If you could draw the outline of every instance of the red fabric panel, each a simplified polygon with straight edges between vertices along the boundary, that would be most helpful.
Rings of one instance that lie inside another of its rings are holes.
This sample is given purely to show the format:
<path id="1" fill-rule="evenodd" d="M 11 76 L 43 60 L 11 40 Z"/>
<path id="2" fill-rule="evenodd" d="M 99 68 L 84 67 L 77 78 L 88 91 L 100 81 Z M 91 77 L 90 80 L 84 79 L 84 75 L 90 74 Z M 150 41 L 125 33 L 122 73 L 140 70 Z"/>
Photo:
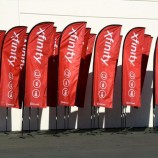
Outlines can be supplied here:
<path id="1" fill-rule="evenodd" d="M 129 32 L 126 36 L 124 43 L 123 54 L 123 62 L 122 85 L 122 104 L 125 106 L 129 106 L 140 107 L 141 105 L 141 71 L 142 53 L 142 49 L 144 41 L 144 34 L 145 28 L 137 27 L 138 28 L 134 28 L 131 30 Z"/>
<path id="2" fill-rule="evenodd" d="M 94 45 L 94 43 L 96 35 L 94 34 L 90 34 L 89 41 L 88 39 L 88 44 L 87 48 L 86 55 L 85 57 L 81 59 L 80 67 L 79 76 L 77 88 L 76 101 L 75 105 L 79 107 L 84 107 L 85 98 L 87 83 L 88 78 L 89 70 L 91 59 L 93 49 Z"/>
<path id="3" fill-rule="evenodd" d="M 94 63 L 93 92 L 93 106 L 100 106 L 108 108 L 112 108 L 113 96 L 114 85 L 115 73 L 116 66 L 119 52 L 120 44 L 120 39 L 121 25 L 109 25 L 111 26 L 106 26 L 106 27 L 102 29 L 98 35 L 96 42 L 95 51 Z"/>
<path id="4" fill-rule="evenodd" d="M 53 53 L 49 58 L 48 75 L 48 90 L 47 88 L 48 92 L 48 106 L 52 107 L 56 107 L 58 103 L 58 99 L 56 98 L 58 98 L 57 94 L 59 93 L 57 93 L 58 87 L 58 54 L 59 42 L 61 34 L 60 32 L 56 32 L 55 34 L 55 38 L 54 47 Z"/>
<path id="5" fill-rule="evenodd" d="M 5 37 L 2 50 L 2 55 L 1 70 L 1 74 L 0 93 L 0 106 L 9 107 L 20 108 L 19 101 L 19 85 L 20 71 L 21 71 L 20 67 L 21 61 L 20 62 L 24 40 L 26 33 L 27 27 L 23 26 L 17 26 L 8 31 Z"/>
<path id="6" fill-rule="evenodd" d="M 80 62 L 82 53 L 82 50 L 84 38 L 86 27 L 86 22 L 77 22 L 71 24 L 65 28 L 62 34 L 60 43 L 59 60 L 59 65 L 58 84 L 58 103 L 59 105 L 68 106 L 74 106 L 75 104 L 76 96 L 76 92 L 78 80 L 80 66 Z"/>
<path id="7" fill-rule="evenodd" d="M 25 106 L 35 108 L 43 108 L 47 107 L 47 85 L 48 65 L 48 61 L 49 57 L 53 51 L 52 42 L 52 35 L 54 30 L 53 23 L 51 22 L 44 22 L 36 25 L 31 31 L 28 38 L 27 52 L 26 61 L 26 73 L 25 92 Z"/>

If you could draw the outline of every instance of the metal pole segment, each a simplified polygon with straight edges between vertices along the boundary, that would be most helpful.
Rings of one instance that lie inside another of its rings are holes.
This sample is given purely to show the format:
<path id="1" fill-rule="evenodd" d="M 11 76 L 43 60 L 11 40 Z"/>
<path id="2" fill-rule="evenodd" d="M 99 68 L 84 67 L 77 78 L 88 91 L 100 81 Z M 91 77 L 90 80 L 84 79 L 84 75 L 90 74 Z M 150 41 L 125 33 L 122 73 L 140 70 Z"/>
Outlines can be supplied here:
<path id="1" fill-rule="evenodd" d="M 153 127 L 155 130 L 155 107 L 153 105 Z"/>
<path id="2" fill-rule="evenodd" d="M 124 110 L 125 112 L 125 107 L 123 106 L 121 106 L 121 129 L 122 131 L 125 127 L 125 115 Z"/>
<path id="3" fill-rule="evenodd" d="M 156 46 L 155 48 L 153 60 L 153 129 L 156 130 L 156 121 L 155 123 L 156 119 L 156 113 L 155 100 L 155 95 L 156 91 L 155 93 L 156 88 L 155 90 L 156 81 L 156 77 L 155 79 L 156 75 Z M 157 40 L 158 42 L 158 37 Z M 156 44 L 157 46 L 157 41 Z"/>
<path id="4" fill-rule="evenodd" d="M 64 129 L 66 129 L 65 125 L 66 123 L 66 106 L 64 106 Z"/>
<path id="5" fill-rule="evenodd" d="M 92 129 L 92 118 L 93 120 L 92 115 L 93 115 L 92 110 L 92 105 L 91 107 L 91 119 L 90 117 L 91 121 L 91 131 Z"/>
<path id="6" fill-rule="evenodd" d="M 123 129 L 125 129 L 125 107 L 123 105 Z"/>
<path id="7" fill-rule="evenodd" d="M 100 117 L 99 112 L 99 107 L 97 108 L 98 116 L 98 128 L 100 127 L 99 124 L 100 119 L 99 115 Z"/>
<path id="8" fill-rule="evenodd" d="M 156 132 L 157 129 L 156 124 L 156 107 L 154 103 L 153 108 L 153 128 Z"/>
<path id="9" fill-rule="evenodd" d="M 123 108 L 121 104 L 121 131 L 123 128 Z"/>
<path id="10" fill-rule="evenodd" d="M 123 105 L 123 129 L 125 129 L 125 107 Z"/>
<path id="11" fill-rule="evenodd" d="M 31 107 L 29 107 L 29 134 L 31 131 Z"/>
<path id="12" fill-rule="evenodd" d="M 58 107 L 56 105 L 56 134 L 57 132 L 57 119 Z"/>
<path id="13" fill-rule="evenodd" d="M 24 130 L 23 131 L 24 128 L 24 111 L 25 107 L 24 109 L 24 103 L 22 103 L 22 127 L 21 134 L 23 138 Z"/>
<path id="14" fill-rule="evenodd" d="M 37 131 L 41 130 L 40 129 L 39 120 L 39 108 L 37 108 Z"/>
<path id="15" fill-rule="evenodd" d="M 106 109 L 105 107 L 104 119 L 104 132 L 106 128 Z"/>
<path id="16" fill-rule="evenodd" d="M 69 129 L 69 124 L 70 112 L 70 107 L 68 105 L 67 110 L 68 110 L 67 115 L 68 113 L 67 118 L 67 129 Z"/>
<path id="17" fill-rule="evenodd" d="M 127 128 L 127 113 L 126 109 L 127 111 L 127 107 L 126 105 L 125 112 L 125 117 L 126 115 L 125 120 L 125 128 Z"/>
<path id="18" fill-rule="evenodd" d="M 6 109 L 6 132 L 8 132 L 8 106 Z"/>
<path id="19" fill-rule="evenodd" d="M 126 108 L 128 107 L 125 107 L 125 130 L 127 128 L 126 123 L 127 123 L 126 112 Z"/>
<path id="20" fill-rule="evenodd" d="M 93 124 L 94 122 L 94 129 L 95 127 L 95 119 L 96 111 L 96 107 L 93 108 L 93 114 L 94 120 Z"/>

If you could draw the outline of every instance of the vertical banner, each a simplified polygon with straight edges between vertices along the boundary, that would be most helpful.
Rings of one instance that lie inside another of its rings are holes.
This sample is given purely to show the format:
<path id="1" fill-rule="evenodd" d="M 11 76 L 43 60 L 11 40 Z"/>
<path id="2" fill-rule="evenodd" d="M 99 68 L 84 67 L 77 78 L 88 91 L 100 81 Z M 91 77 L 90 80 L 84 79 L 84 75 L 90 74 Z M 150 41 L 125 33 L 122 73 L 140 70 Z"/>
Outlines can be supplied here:
<path id="1" fill-rule="evenodd" d="M 68 106 L 74 106 L 75 104 L 76 96 L 76 92 L 78 80 L 80 66 L 80 62 L 82 54 L 82 50 L 84 39 L 85 32 L 86 28 L 86 22 L 76 22 L 69 25 L 64 29 L 62 34 L 61 37 L 59 51 L 59 57 L 58 86 L 58 103 L 59 105 Z"/>
<path id="2" fill-rule="evenodd" d="M 25 70 L 26 70 L 25 66 L 26 54 L 26 50 L 27 42 L 28 34 L 26 34 L 23 40 L 24 40 L 23 47 L 22 46 L 22 51 L 20 61 L 20 66 L 19 64 L 20 68 L 20 72 L 19 87 L 19 102 L 21 106 L 22 104 L 22 103 L 24 100 L 25 84 Z"/>
<path id="3" fill-rule="evenodd" d="M 154 65 L 153 63 L 154 67 L 154 103 L 155 101 L 154 106 L 157 105 L 158 107 L 158 38 L 157 38 L 155 47 L 154 58 Z"/>
<path id="4" fill-rule="evenodd" d="M 54 83 L 53 80 L 53 79 L 58 77 L 54 76 L 54 70 L 53 72 L 54 65 L 53 65 L 55 60 L 54 59 L 54 55 L 53 57 L 55 50 L 55 40 L 56 28 L 55 26 L 52 34 L 51 43 L 51 50 L 50 54 L 51 53 L 48 60 L 48 71 L 47 86 L 47 106 L 52 107 L 57 106 L 52 104 L 54 100 L 55 101 L 56 100 L 56 96 L 54 96 L 54 94 L 52 92 L 54 88 L 53 85 L 58 83 Z"/>
<path id="5" fill-rule="evenodd" d="M 43 108 L 47 107 L 47 85 L 48 65 L 48 60 L 53 48 L 52 45 L 52 36 L 54 29 L 53 24 L 55 23 L 51 22 L 42 22 L 33 27 L 29 34 L 28 39 L 27 47 L 26 64 L 25 93 L 25 98 L 24 100 L 25 106 L 35 108 Z"/>
<path id="6" fill-rule="evenodd" d="M 93 106 L 101 106 L 107 108 L 112 108 L 113 98 L 114 85 L 115 75 L 115 71 L 119 53 L 118 49 L 120 48 L 120 44 L 121 40 L 120 34 L 122 26 L 120 25 L 109 25 L 102 29 L 98 35 L 96 41 L 95 48 L 94 52 L 95 52 L 94 61 L 94 65 L 93 83 L 93 100 L 92 102 Z"/>
<path id="7" fill-rule="evenodd" d="M 129 106 L 140 107 L 141 105 L 141 69 L 142 55 L 142 51 L 144 40 L 144 36 L 145 28 L 141 27 L 136 27 L 129 31 L 124 41 L 123 53 L 122 76 L 122 105 L 125 106 Z"/>
<path id="8" fill-rule="evenodd" d="M 146 33 L 144 37 L 143 48 L 142 57 L 141 72 L 141 90 L 142 90 L 144 82 L 146 71 L 147 66 L 148 62 L 149 55 L 152 41 L 152 37 L 150 35 L 146 35 Z"/>
<path id="9" fill-rule="evenodd" d="M 116 76 L 117 66 L 119 54 L 122 40 L 123 36 L 120 35 L 119 41 L 117 47 L 116 45 L 116 49 L 118 56 L 116 56 L 116 63 L 115 66 L 116 64 L 115 70 L 115 74 L 114 81 L 115 83 Z"/>
<path id="10" fill-rule="evenodd" d="M 61 34 L 61 32 L 56 32 L 55 35 L 54 47 L 53 56 L 58 56 L 59 49 L 59 45 Z"/>
<path id="11" fill-rule="evenodd" d="M 58 54 L 59 42 L 61 34 L 60 32 L 56 32 L 54 38 L 55 36 L 54 43 L 54 48 L 52 54 L 49 58 L 48 75 L 48 101 L 47 99 L 48 103 L 48 106 L 51 107 L 56 107 L 58 103 L 57 97 L 58 93 L 57 94 L 58 86 Z"/>
<path id="12" fill-rule="evenodd" d="M 0 93 L 0 106 L 9 107 L 20 108 L 19 101 L 19 92 L 20 64 L 20 60 L 22 52 L 23 44 L 24 44 L 24 40 L 26 33 L 27 27 L 23 26 L 17 26 L 8 31 L 5 36 L 4 41 L 2 48 L 2 52 L 1 73 Z"/>
<path id="13" fill-rule="evenodd" d="M 79 107 L 84 107 L 85 98 L 87 83 L 89 70 L 91 59 L 93 49 L 94 45 L 94 43 L 96 35 L 94 34 L 90 34 L 89 37 L 88 44 L 86 48 L 87 48 L 86 51 L 86 55 L 82 56 L 81 62 L 80 65 L 79 77 L 77 87 L 76 97 L 76 101 L 75 105 Z"/>
<path id="14" fill-rule="evenodd" d="M 0 62 L 1 60 L 1 56 L 2 46 L 5 35 L 6 31 L 2 30 L 0 30 Z"/>
<path id="15" fill-rule="evenodd" d="M 82 54 L 81 58 L 84 59 L 86 56 L 87 48 L 90 34 L 91 28 L 86 28 L 85 34 L 84 37 L 84 42 L 82 50 Z"/>
<path id="16" fill-rule="evenodd" d="M 2 30 L 0 30 L 0 70 L 1 68 L 1 56 L 2 54 L 1 55 L 2 51 L 2 47 L 5 35 L 6 31 Z M 1 73 L 0 76 L 1 78 Z"/>

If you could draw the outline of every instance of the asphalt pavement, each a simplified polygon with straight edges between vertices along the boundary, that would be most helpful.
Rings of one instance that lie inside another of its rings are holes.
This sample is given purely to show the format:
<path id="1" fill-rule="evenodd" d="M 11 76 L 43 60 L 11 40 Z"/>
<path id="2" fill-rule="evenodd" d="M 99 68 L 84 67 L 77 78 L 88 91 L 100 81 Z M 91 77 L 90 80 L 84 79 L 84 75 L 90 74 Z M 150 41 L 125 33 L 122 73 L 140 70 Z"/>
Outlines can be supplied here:
<path id="1" fill-rule="evenodd" d="M 1 132 L 0 135 L 0 158 L 158 158 L 158 133 L 151 130 L 133 130 L 128 131 L 112 130 L 92 130 L 94 131 L 88 130 L 69 130 L 67 131 L 57 131 L 59 132 L 51 131 L 33 132 L 29 133 L 25 132 L 23 136 L 19 133 L 15 133 L 13 132 L 9 133 L 5 133 Z"/>

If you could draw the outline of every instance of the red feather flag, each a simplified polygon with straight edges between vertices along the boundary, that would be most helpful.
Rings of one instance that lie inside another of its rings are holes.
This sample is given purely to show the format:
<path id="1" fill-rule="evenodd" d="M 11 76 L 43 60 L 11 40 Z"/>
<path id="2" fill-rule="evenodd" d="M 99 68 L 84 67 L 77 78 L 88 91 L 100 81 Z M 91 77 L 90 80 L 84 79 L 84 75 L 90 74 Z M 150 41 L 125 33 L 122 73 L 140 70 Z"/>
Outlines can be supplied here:
<path id="1" fill-rule="evenodd" d="M 117 67 L 118 59 L 120 50 L 122 39 L 123 36 L 120 35 L 118 45 L 117 44 L 116 49 L 118 56 L 116 56 L 116 61 L 115 68 L 115 72 L 114 83 L 116 78 Z"/>
<path id="2" fill-rule="evenodd" d="M 55 36 L 54 41 L 54 46 L 53 51 L 50 57 L 49 58 L 48 75 L 48 106 L 51 107 L 56 107 L 58 103 L 57 95 L 59 94 L 57 93 L 58 87 L 58 54 L 59 42 L 61 34 L 60 32 L 56 32 L 54 38 Z"/>
<path id="3" fill-rule="evenodd" d="M 140 107 L 141 105 L 141 68 L 142 54 L 142 50 L 144 42 L 144 36 L 145 28 L 140 27 L 136 27 L 129 31 L 124 41 L 123 53 L 123 57 L 122 72 L 123 70 L 122 77 L 122 105 L 125 106 L 129 106 Z"/>
<path id="4" fill-rule="evenodd" d="M 86 22 L 76 22 L 67 26 L 64 30 L 61 36 L 59 51 L 59 60 L 58 89 L 58 103 L 59 105 L 68 106 L 74 106 L 75 104 L 76 96 L 76 92 L 78 80 L 80 66 L 80 62 L 82 54 L 82 50 L 84 39 L 85 32 L 86 28 Z"/>
<path id="5" fill-rule="evenodd" d="M 86 56 L 87 48 L 90 34 L 91 28 L 86 28 L 85 34 L 84 37 L 84 42 L 82 50 L 82 58 L 83 60 Z"/>
<path id="6" fill-rule="evenodd" d="M 146 35 L 145 33 L 144 39 L 143 48 L 142 52 L 143 50 L 142 55 L 142 62 L 141 67 L 142 65 L 141 70 L 141 90 L 143 87 L 144 82 L 146 71 L 147 66 L 150 50 L 152 41 L 152 37 L 150 35 Z"/>
<path id="7" fill-rule="evenodd" d="M 24 38 L 24 42 L 21 55 L 20 62 L 21 60 L 20 65 L 20 72 L 19 87 L 19 100 L 21 106 L 24 100 L 25 85 L 25 74 L 26 66 L 25 68 L 26 53 L 27 42 L 28 34 L 26 34 Z"/>
<path id="8" fill-rule="evenodd" d="M 86 51 L 86 55 L 82 57 L 80 65 L 79 77 L 78 82 L 77 88 L 76 101 L 76 106 L 80 107 L 84 107 L 85 96 L 87 83 L 89 70 L 91 59 L 94 43 L 96 35 L 94 34 L 90 34 L 89 37 L 88 44 L 86 48 L 87 48 Z"/>
<path id="9" fill-rule="evenodd" d="M 21 71 L 20 66 L 20 60 L 22 52 L 23 44 L 24 44 L 24 40 L 26 33 L 27 27 L 23 26 L 17 26 L 8 31 L 5 36 L 3 45 L 2 49 L 2 53 L 1 72 L 0 93 L 0 106 L 7 107 L 21 108 L 19 107 L 21 106 L 19 103 L 19 89 L 20 71 Z"/>
<path id="10" fill-rule="evenodd" d="M 6 31 L 2 30 L 0 30 L 0 70 L 1 68 L 1 56 L 2 54 L 1 55 L 2 51 L 2 47 L 5 35 Z M 1 77 L 1 73 L 0 75 Z"/>
<path id="11" fill-rule="evenodd" d="M 6 31 L 2 30 L 0 30 L 0 61 L 1 59 L 1 54 L 3 42 L 5 35 Z"/>
<path id="12" fill-rule="evenodd" d="M 59 45 L 61 34 L 61 32 L 56 32 L 55 36 L 54 47 L 53 56 L 58 56 L 59 49 Z"/>
<path id="13" fill-rule="evenodd" d="M 27 47 L 26 66 L 26 71 L 25 90 L 25 97 L 24 102 L 25 106 L 35 108 L 43 108 L 47 107 L 47 85 L 48 65 L 48 61 L 49 57 L 53 50 L 52 44 L 51 42 L 53 41 L 52 36 L 54 29 L 53 24 L 55 23 L 51 22 L 42 22 L 33 27 L 29 34 L 28 39 Z"/>
<path id="14" fill-rule="evenodd" d="M 93 98 L 92 105 L 95 106 L 99 106 L 107 108 L 112 108 L 113 98 L 114 85 L 116 66 L 118 58 L 121 40 L 120 34 L 122 25 L 109 25 L 102 29 L 98 35 L 96 40 L 95 51 L 94 49 L 95 54 L 94 59 L 94 66 L 93 85 Z"/>
<path id="15" fill-rule="evenodd" d="M 154 58 L 154 106 L 157 105 L 158 107 L 158 38 L 157 38 L 155 47 Z"/>

